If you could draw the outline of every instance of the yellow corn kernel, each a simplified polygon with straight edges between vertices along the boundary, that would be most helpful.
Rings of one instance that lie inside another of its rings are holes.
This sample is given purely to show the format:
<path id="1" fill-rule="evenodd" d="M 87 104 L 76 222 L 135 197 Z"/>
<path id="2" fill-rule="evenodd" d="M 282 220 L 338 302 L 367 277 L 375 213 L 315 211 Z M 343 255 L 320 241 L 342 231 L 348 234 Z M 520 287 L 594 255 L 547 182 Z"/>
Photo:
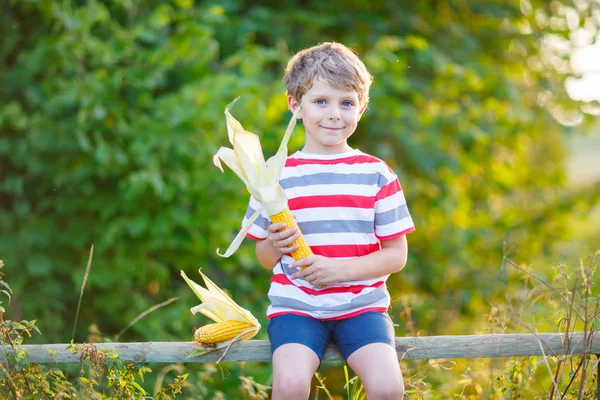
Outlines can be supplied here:
<path id="1" fill-rule="evenodd" d="M 194 333 L 194 342 L 201 344 L 212 344 L 227 341 L 233 339 L 242 332 L 250 328 L 256 328 L 256 326 L 248 322 L 233 320 L 228 320 L 222 322 L 205 325 L 197 329 Z M 239 338 L 242 339 L 246 338 L 246 334 Z"/>
<path id="2" fill-rule="evenodd" d="M 301 234 L 300 238 L 299 238 L 290 245 L 291 246 L 298 244 L 299 248 L 291 253 L 291 255 L 295 260 L 299 260 L 309 256 L 314 255 L 307 243 L 299 228 L 298 229 Z M 288 206 L 284 210 L 274 215 L 271 215 L 270 218 L 273 223 L 282 222 L 286 222 L 286 227 L 285 229 L 296 226 L 297 228 L 297 224 Z"/>

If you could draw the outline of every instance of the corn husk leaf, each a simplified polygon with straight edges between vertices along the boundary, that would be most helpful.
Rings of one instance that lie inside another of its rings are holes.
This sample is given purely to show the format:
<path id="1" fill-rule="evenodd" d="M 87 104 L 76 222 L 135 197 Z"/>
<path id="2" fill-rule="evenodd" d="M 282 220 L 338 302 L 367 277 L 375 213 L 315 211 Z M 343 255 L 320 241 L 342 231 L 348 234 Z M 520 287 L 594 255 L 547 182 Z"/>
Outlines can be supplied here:
<path id="1" fill-rule="evenodd" d="M 260 215 L 264 209 L 260 208 L 254 213 L 242 227 L 228 248 L 224 254 L 221 254 L 219 248 L 217 248 L 217 254 L 222 257 L 226 258 L 232 255 L 239 247 L 254 222 Z"/>
<path id="2" fill-rule="evenodd" d="M 234 151 L 229 148 L 221 147 L 218 151 L 213 157 L 213 161 L 214 165 L 218 167 L 223 173 L 224 171 L 220 162 L 221 159 L 234 173 L 239 176 L 247 187 L 249 183 L 245 173 Z"/>
<path id="3" fill-rule="evenodd" d="M 233 149 L 222 147 L 213 157 L 213 162 L 222 172 L 223 170 L 220 160 L 224 162 L 244 183 L 249 192 L 264 208 L 268 215 L 275 215 L 287 207 L 287 196 L 279 184 L 279 181 L 287 159 L 287 145 L 295 126 L 300 107 L 296 109 L 288 125 L 277 152 L 265 162 L 259 137 L 253 133 L 244 130 L 242 126 L 231 114 L 229 110 L 237 100 L 236 99 L 226 107 L 225 112 L 229 142 L 233 145 Z M 236 251 L 258 215 L 255 213 L 242 227 L 238 234 L 224 254 L 220 254 L 218 248 L 216 253 L 223 257 L 228 257 Z"/>
<path id="4" fill-rule="evenodd" d="M 193 314 L 200 312 L 215 322 L 223 322 L 227 320 L 237 320 L 250 323 L 256 326 L 258 331 L 260 324 L 256 318 L 247 310 L 241 307 L 230 298 L 226 293 L 210 280 L 207 276 L 199 272 L 205 283 L 206 289 L 188 278 L 182 270 L 181 275 L 192 290 L 200 299 L 202 303 L 190 309 Z"/>
<path id="5" fill-rule="evenodd" d="M 267 160 L 266 165 L 268 172 L 265 177 L 272 180 L 263 183 L 266 185 L 278 183 L 284 168 L 288 155 L 287 146 L 292 133 L 295 127 L 297 119 L 297 116 L 301 108 L 300 105 L 294 113 L 288 125 L 276 154 Z"/>
<path id="6" fill-rule="evenodd" d="M 266 166 L 260 142 L 259 137 L 253 133 L 244 130 L 236 133 L 234 141 L 234 152 L 246 176 L 248 182 L 247 187 L 251 187 L 253 191 L 261 186 L 261 177 L 266 171 Z"/>
<path id="7" fill-rule="evenodd" d="M 242 126 L 236 119 L 229 115 L 228 110 L 232 108 L 239 99 L 239 96 L 226 106 L 226 117 L 228 136 L 229 142 L 234 146 L 235 136 L 236 132 L 239 132 L 244 130 Z"/>

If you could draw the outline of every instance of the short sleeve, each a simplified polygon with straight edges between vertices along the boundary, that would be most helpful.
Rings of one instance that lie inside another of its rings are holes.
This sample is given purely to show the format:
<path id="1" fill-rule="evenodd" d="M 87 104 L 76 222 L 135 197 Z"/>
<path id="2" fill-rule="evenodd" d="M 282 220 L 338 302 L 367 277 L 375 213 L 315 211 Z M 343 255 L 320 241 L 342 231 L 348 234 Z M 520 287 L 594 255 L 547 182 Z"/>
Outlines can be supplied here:
<path id="1" fill-rule="evenodd" d="M 245 236 L 255 240 L 263 240 L 267 238 L 267 229 L 270 224 L 270 220 L 266 214 L 267 213 L 263 210 L 256 220 L 255 220 L 250 229 Z M 262 208 L 262 205 L 252 196 L 251 196 L 247 210 L 243 220 L 243 225 L 247 222 L 258 209 Z"/>
<path id="2" fill-rule="evenodd" d="M 415 230 L 414 224 L 409 212 L 404 194 L 399 181 L 395 174 L 385 163 L 379 175 L 379 190 L 376 196 L 374 209 L 375 213 L 375 217 L 374 221 L 375 227 L 375 234 L 379 240 L 386 240 L 407 234 Z"/>

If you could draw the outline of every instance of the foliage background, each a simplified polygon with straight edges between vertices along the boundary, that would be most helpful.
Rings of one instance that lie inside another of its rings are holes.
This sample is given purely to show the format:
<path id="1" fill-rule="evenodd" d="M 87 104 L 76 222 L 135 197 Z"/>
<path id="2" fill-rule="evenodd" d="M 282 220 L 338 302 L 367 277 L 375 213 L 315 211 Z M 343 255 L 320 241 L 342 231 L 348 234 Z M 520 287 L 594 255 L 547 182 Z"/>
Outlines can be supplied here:
<path id="1" fill-rule="evenodd" d="M 0 251 L 14 295 L 9 311 L 13 320 L 35 316 L 44 335 L 32 338 L 33 342 L 69 342 L 89 248 L 96 246 L 74 340 L 113 339 L 139 313 L 174 296 L 179 300 L 140 320 L 117 340 L 124 341 L 189 341 L 194 327 L 206 322 L 188 312 L 197 301 L 178 274 L 182 270 L 194 277 L 199 267 L 258 317 L 266 328 L 266 294 L 270 275 L 255 262 L 250 242 L 230 259 L 219 259 L 214 250 L 227 246 L 237 231 L 249 195 L 231 171 L 222 174 L 211 164 L 212 153 L 227 143 L 223 109 L 234 97 L 242 96 L 233 113 L 247 129 L 259 133 L 266 154 L 273 154 L 290 117 L 280 76 L 289 57 L 299 49 L 332 39 L 354 47 L 375 77 L 370 104 L 350 144 L 385 159 L 400 177 L 418 231 L 409 236 L 410 257 L 406 269 L 390 279 L 393 318 L 398 324 L 397 335 L 476 334 L 499 330 L 488 317 L 496 307 L 522 288 L 523 277 L 505 268 L 502 261 L 506 246 L 517 249 L 511 256 L 520 263 L 535 265 L 539 274 L 551 280 L 553 263 L 576 261 L 596 248 L 600 234 L 589 213 L 600 197 L 599 182 L 587 181 L 573 188 L 566 179 L 567 141 L 575 130 L 591 130 L 593 117 L 567 96 L 563 82 L 571 75 L 567 50 L 552 43 L 569 44 L 576 31 L 586 29 L 596 41 L 600 24 L 600 4 L 581 1 L 488 1 L 463 0 L 406 2 L 328 1 L 140 1 L 3 0 L 0 21 Z M 269 365 L 247 365 L 245 370 L 261 382 L 268 382 Z M 334 388 L 340 387 L 342 371 L 335 365 L 324 371 Z M 229 386 L 226 376 L 241 374 L 234 364 L 214 386 Z M 555 331 L 556 320 L 538 320 L 539 330 Z M 298 128 L 289 149 L 298 151 L 304 139 Z M 458 366 L 439 377 L 438 386 L 463 370 Z"/>

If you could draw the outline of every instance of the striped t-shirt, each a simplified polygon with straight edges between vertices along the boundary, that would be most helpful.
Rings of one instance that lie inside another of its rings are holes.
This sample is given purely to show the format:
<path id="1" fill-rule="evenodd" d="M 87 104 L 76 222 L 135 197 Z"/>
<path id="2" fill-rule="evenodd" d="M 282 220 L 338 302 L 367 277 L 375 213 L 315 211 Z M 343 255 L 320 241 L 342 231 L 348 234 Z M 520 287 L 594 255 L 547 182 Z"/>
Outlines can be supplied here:
<path id="1" fill-rule="evenodd" d="M 397 237 L 415 230 L 397 175 L 381 160 L 356 149 L 342 154 L 325 155 L 297 152 L 288 157 L 280 182 L 288 198 L 288 204 L 307 242 L 314 254 L 337 259 L 356 258 L 380 250 L 380 241 Z M 300 314 L 323 320 L 341 319 L 369 311 L 386 311 L 390 303 L 390 297 L 385 285 L 388 275 L 379 278 L 345 282 L 321 288 L 313 286 L 303 279 L 292 280 L 291 275 L 298 270 L 288 266 L 294 261 L 290 255 L 284 255 L 275 265 L 268 295 L 271 303 L 267 311 L 268 318 L 287 313 Z M 248 231 L 247 236 L 256 240 L 264 240 L 267 236 L 267 228 L 271 222 L 264 211 Z M 261 207 L 260 203 L 251 197 L 244 222 Z"/>

